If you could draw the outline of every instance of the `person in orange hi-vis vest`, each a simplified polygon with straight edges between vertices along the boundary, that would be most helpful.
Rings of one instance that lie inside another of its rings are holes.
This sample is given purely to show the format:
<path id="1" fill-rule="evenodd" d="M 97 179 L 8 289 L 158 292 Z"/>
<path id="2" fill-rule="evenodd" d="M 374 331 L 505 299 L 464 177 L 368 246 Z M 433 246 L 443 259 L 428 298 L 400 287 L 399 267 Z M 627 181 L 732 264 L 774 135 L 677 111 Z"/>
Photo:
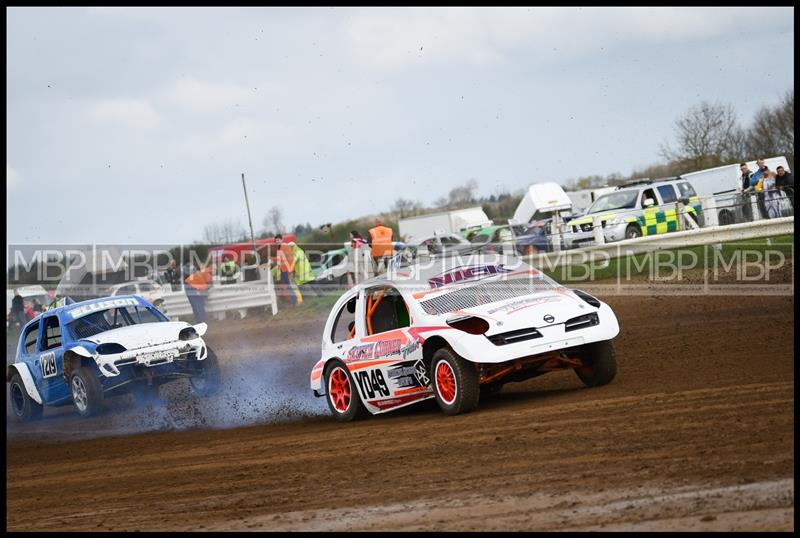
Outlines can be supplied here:
<path id="1" fill-rule="evenodd" d="M 205 266 L 189 275 L 185 280 L 185 291 L 191 306 L 196 323 L 205 322 L 206 320 L 205 304 L 209 288 L 213 280 L 212 272 L 212 268 L 210 264 L 206 264 Z"/>
<path id="2" fill-rule="evenodd" d="M 283 238 L 281 234 L 275 235 L 275 243 L 279 250 L 276 255 L 278 267 L 280 272 L 280 280 L 284 287 L 284 293 L 289 296 L 290 302 L 292 306 L 296 306 L 298 298 L 299 290 L 294 280 L 295 260 L 292 245 L 283 242 Z"/>
<path id="3" fill-rule="evenodd" d="M 376 274 L 385 270 L 389 259 L 393 255 L 392 229 L 383 225 L 380 219 L 376 217 L 375 222 L 375 226 L 368 231 L 371 239 L 371 250 L 372 256 L 376 269 Z"/>

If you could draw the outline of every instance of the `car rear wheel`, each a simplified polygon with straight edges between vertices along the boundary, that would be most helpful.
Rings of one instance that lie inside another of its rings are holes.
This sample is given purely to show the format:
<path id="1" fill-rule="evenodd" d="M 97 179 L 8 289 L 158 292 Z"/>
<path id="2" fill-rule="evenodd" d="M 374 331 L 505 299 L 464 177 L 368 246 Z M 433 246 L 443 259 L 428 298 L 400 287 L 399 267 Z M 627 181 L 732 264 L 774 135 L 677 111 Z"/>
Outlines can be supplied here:
<path id="1" fill-rule="evenodd" d="M 337 421 L 347 422 L 363 418 L 368 412 L 361 401 L 352 377 L 346 367 L 341 361 L 335 360 L 328 364 L 325 370 L 326 398 L 330 411 Z"/>
<path id="2" fill-rule="evenodd" d="M 442 411 L 448 415 L 455 415 L 473 410 L 477 407 L 480 397 L 479 376 L 473 365 L 459 356 L 448 348 L 440 348 L 433 356 L 431 367 L 433 390 L 437 403 Z"/>
<path id="3" fill-rule="evenodd" d="M 211 348 L 207 348 L 207 355 L 205 359 L 197 363 L 197 373 L 190 378 L 190 383 L 194 392 L 197 396 L 205 398 L 214 394 L 218 391 L 221 383 L 221 373 L 218 360 L 216 355 Z"/>
<path id="4" fill-rule="evenodd" d="M 587 345 L 585 352 L 581 355 L 584 365 L 575 369 L 576 374 L 585 385 L 591 387 L 604 385 L 610 382 L 615 378 L 617 371 L 617 364 L 615 356 L 615 351 L 611 341 L 602 341 Z"/>
<path id="5" fill-rule="evenodd" d="M 80 366 L 72 370 L 70 377 L 70 388 L 74 404 L 79 414 L 83 417 L 93 416 L 101 411 L 104 403 L 104 393 L 99 379 L 86 367 Z"/>
<path id="6" fill-rule="evenodd" d="M 35 401 L 29 396 L 19 373 L 16 373 L 12 376 L 9 388 L 12 412 L 15 420 L 19 422 L 26 422 L 41 418 L 43 410 L 43 406 Z"/>

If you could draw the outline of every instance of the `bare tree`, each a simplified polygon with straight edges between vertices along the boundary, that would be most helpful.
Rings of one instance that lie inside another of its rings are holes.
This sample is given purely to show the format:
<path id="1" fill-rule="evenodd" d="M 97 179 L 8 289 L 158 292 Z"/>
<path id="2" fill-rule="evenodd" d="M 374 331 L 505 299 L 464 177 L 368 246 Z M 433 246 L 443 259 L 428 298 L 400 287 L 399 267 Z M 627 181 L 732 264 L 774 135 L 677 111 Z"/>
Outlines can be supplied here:
<path id="1" fill-rule="evenodd" d="M 419 202 L 406 199 L 402 198 L 398 198 L 391 207 L 391 211 L 398 213 L 400 218 L 414 214 L 422 207 Z"/>
<path id="2" fill-rule="evenodd" d="M 448 202 L 449 207 L 457 208 L 476 203 L 475 196 L 475 192 L 478 186 L 478 182 L 475 178 L 471 178 L 465 185 L 453 188 L 449 193 Z"/>
<path id="3" fill-rule="evenodd" d="M 246 235 L 244 227 L 237 221 L 230 219 L 221 222 L 209 224 L 204 227 L 204 233 L 203 237 L 206 242 L 211 244 L 232 243 L 240 239 Z"/>
<path id="4" fill-rule="evenodd" d="M 755 158 L 785 155 L 793 169 L 794 145 L 794 90 L 789 90 L 784 95 L 780 102 L 773 107 L 765 106 L 758 110 L 746 137 L 746 146 L 749 156 Z"/>
<path id="5" fill-rule="evenodd" d="M 698 105 L 692 107 L 675 121 L 675 132 L 677 148 L 673 149 L 667 142 L 661 147 L 661 156 L 670 161 L 682 161 L 695 170 L 719 165 L 724 163 L 736 161 L 742 158 L 744 146 L 744 132 L 739 125 L 735 110 L 732 105 L 704 101 Z"/>
<path id="6" fill-rule="evenodd" d="M 267 213 L 262 222 L 265 228 L 272 234 L 284 233 L 284 227 L 282 219 L 283 217 L 282 210 L 277 206 L 273 206 Z"/>

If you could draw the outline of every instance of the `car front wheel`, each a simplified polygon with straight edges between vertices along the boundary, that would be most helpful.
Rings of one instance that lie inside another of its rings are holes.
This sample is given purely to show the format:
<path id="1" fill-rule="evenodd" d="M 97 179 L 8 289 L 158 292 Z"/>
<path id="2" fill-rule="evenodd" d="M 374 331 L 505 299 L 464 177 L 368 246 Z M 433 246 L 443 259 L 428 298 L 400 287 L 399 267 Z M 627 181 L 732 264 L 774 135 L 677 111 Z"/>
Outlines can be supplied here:
<path id="1" fill-rule="evenodd" d="M 634 224 L 632 224 L 627 226 L 625 234 L 625 239 L 632 239 L 637 238 L 642 236 L 642 232 L 639 226 Z"/>
<path id="2" fill-rule="evenodd" d="M 35 401 L 29 396 L 19 373 L 15 373 L 11 379 L 9 388 L 12 412 L 15 420 L 19 422 L 26 422 L 41 418 L 43 410 L 43 406 Z"/>
<path id="3" fill-rule="evenodd" d="M 70 376 L 70 388 L 74 404 L 79 414 L 83 417 L 87 417 L 95 415 L 102 409 L 104 401 L 104 395 L 102 387 L 99 380 L 88 368 L 82 366 L 73 370 Z"/>
<path id="4" fill-rule="evenodd" d="M 604 385 L 610 382 L 615 378 L 617 371 L 617 364 L 615 356 L 615 351 L 611 341 L 601 341 L 587 345 L 585 353 L 581 355 L 584 365 L 575 369 L 576 374 L 585 385 L 591 387 Z"/>
<path id="5" fill-rule="evenodd" d="M 480 397 L 479 376 L 473 365 L 459 356 L 448 348 L 441 348 L 434 354 L 431 367 L 433 391 L 438 405 L 443 412 L 448 415 L 455 415 L 473 410 L 477 407 Z"/>
<path id="6" fill-rule="evenodd" d="M 207 397 L 212 395 L 218 391 L 221 383 L 221 374 L 218 360 L 216 354 L 209 348 L 207 348 L 207 355 L 205 359 L 198 362 L 198 372 L 190 378 L 190 383 L 195 394 L 200 397 Z"/>

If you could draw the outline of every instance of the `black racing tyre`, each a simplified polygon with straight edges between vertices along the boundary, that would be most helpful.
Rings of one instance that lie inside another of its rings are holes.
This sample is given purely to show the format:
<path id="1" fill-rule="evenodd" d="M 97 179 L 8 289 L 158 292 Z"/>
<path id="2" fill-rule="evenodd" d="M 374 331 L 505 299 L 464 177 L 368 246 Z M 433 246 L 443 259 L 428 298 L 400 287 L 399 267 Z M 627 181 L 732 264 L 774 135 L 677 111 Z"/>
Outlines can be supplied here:
<path id="1" fill-rule="evenodd" d="M 720 226 L 734 224 L 735 218 L 732 212 L 728 210 L 721 210 L 718 214 L 718 222 Z"/>
<path id="2" fill-rule="evenodd" d="M 70 381 L 69 385 L 74 404 L 79 414 L 83 417 L 89 417 L 97 414 L 102 410 L 104 403 L 104 393 L 100 382 L 97 376 L 89 368 L 82 366 L 73 369 L 70 375 Z"/>
<path id="3" fill-rule="evenodd" d="M 35 401 L 28 395 L 21 377 L 18 373 L 14 373 L 10 382 L 9 389 L 12 412 L 15 420 L 19 422 L 27 422 L 41 418 L 43 411 L 43 406 Z"/>
<path id="4" fill-rule="evenodd" d="M 197 372 L 190 378 L 190 382 L 193 392 L 198 396 L 204 398 L 213 395 L 218 391 L 221 384 L 221 373 L 218 358 L 211 348 L 207 348 L 207 355 L 205 359 L 197 362 Z"/>
<path id="5" fill-rule="evenodd" d="M 588 387 L 593 387 L 607 384 L 615 378 L 617 371 L 617 364 L 615 356 L 615 351 L 612 342 L 608 340 L 593 343 L 585 346 L 585 350 L 580 356 L 585 362 L 584 366 L 576 368 L 575 371 L 580 380 Z"/>
<path id="6" fill-rule="evenodd" d="M 625 239 L 631 239 L 635 238 L 642 237 L 642 232 L 640 227 L 636 224 L 631 224 L 627 226 L 625 233 Z"/>
<path id="7" fill-rule="evenodd" d="M 473 364 L 465 360 L 448 348 L 442 348 L 435 352 L 431 364 L 431 372 L 432 386 L 436 401 L 442 411 L 448 415 L 455 415 L 471 411 L 477 407 L 480 397 L 479 376 Z"/>
<path id="8" fill-rule="evenodd" d="M 326 400 L 332 415 L 340 422 L 348 422 L 364 418 L 368 413 L 361 400 L 354 380 L 346 366 L 340 360 L 333 360 L 327 364 L 324 372 L 323 381 L 325 385 Z"/>

